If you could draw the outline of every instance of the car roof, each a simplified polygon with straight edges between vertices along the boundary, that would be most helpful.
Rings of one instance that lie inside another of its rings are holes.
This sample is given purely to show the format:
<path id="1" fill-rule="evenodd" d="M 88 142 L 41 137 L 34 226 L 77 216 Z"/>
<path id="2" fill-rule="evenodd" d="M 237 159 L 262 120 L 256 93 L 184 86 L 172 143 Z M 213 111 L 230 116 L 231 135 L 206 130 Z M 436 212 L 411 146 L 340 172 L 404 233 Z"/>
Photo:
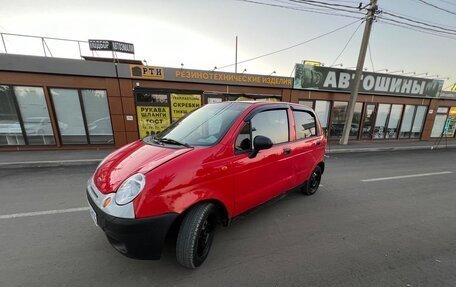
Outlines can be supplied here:
<path id="1" fill-rule="evenodd" d="M 302 110 L 307 111 L 314 112 L 313 109 L 307 106 L 295 103 L 286 102 L 278 101 L 273 102 L 265 101 L 228 101 L 226 102 L 233 103 L 244 103 L 249 104 L 255 107 L 261 106 L 272 105 L 270 106 L 277 105 L 285 105 L 290 107 L 295 110 Z"/>

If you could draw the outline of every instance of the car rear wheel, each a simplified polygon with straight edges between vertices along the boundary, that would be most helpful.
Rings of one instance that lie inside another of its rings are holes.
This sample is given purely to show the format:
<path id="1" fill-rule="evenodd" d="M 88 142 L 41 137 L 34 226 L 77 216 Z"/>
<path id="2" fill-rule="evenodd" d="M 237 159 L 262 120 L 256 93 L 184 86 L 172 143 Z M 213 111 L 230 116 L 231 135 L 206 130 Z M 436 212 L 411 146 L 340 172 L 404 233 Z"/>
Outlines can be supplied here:
<path id="1" fill-rule="evenodd" d="M 208 255 L 213 241 L 217 220 L 216 207 L 211 203 L 205 203 L 193 207 L 185 216 L 181 224 L 177 239 L 176 248 L 176 257 L 178 262 L 185 267 L 193 269 L 199 266 L 204 262 Z"/>
<path id="2" fill-rule="evenodd" d="M 316 193 L 319 187 L 321 179 L 322 171 L 320 166 L 317 166 L 313 171 L 305 185 L 302 190 L 302 192 L 306 195 L 312 195 Z"/>

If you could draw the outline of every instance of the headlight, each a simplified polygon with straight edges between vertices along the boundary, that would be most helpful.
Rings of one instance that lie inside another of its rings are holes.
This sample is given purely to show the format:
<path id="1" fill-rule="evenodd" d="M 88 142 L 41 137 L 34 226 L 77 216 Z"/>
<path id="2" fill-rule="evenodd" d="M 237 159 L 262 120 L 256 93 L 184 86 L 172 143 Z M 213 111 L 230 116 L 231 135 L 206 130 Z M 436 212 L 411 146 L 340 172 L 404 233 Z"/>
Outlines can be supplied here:
<path id="1" fill-rule="evenodd" d="M 142 190 L 145 185 L 145 177 L 142 173 L 137 173 L 124 181 L 117 191 L 115 196 L 115 200 L 118 205 L 124 205 L 134 200 Z"/>

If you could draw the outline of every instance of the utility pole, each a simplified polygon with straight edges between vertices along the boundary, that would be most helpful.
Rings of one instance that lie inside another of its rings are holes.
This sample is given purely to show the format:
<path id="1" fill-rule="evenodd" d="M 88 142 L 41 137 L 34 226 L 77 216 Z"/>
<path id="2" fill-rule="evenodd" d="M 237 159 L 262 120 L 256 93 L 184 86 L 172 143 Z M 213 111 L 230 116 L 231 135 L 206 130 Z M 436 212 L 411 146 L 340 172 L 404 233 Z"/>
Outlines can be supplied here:
<path id="1" fill-rule="evenodd" d="M 235 73 L 237 73 L 237 63 L 238 47 L 238 36 L 236 36 L 235 49 Z"/>
<path id="2" fill-rule="evenodd" d="M 347 109 L 347 113 L 344 126 L 342 137 L 340 140 L 340 144 L 344 145 L 348 144 L 348 141 L 351 128 L 351 124 L 353 119 L 354 111 L 358 94 L 364 63 L 373 21 L 377 10 L 377 0 L 370 0 L 363 37 L 359 54 L 355 76 L 353 84 L 353 87 Z"/>

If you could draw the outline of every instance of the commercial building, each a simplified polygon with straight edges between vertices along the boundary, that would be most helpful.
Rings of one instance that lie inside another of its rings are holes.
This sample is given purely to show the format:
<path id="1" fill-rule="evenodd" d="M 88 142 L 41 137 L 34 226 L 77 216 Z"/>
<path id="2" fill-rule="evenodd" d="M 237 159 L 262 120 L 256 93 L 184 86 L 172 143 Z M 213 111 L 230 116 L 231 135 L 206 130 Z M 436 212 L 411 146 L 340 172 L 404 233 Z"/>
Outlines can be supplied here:
<path id="1" fill-rule="evenodd" d="M 79 60 L 7 54 L 0 54 L 0 150 L 73 149 L 107 148 L 118 147 L 142 137 L 160 132 L 168 125 L 201 105 L 229 100 L 260 100 L 297 102 L 310 106 L 315 109 L 330 140 L 336 140 L 341 136 L 349 97 L 352 71 L 348 70 L 297 65 L 295 78 L 283 77 L 147 66 L 138 61 L 122 62 L 115 63 L 97 60 Z M 362 86 L 351 128 L 351 141 L 407 141 L 432 140 L 442 136 L 455 137 L 456 97 L 455 93 L 441 93 L 442 81 L 420 78 L 414 78 L 374 73 L 364 73 Z"/>

